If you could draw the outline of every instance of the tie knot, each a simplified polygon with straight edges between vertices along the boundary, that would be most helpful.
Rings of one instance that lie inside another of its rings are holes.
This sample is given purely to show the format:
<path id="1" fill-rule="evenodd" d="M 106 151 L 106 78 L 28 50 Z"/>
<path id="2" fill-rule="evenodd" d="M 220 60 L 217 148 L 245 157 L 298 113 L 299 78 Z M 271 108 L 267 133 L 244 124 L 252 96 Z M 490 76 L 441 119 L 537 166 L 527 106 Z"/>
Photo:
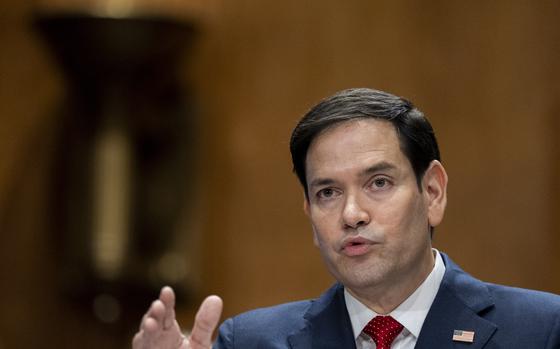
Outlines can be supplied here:
<path id="1" fill-rule="evenodd" d="M 401 331 L 402 331 L 403 327 L 400 323 L 390 316 L 377 316 L 367 324 L 363 330 L 363 332 L 370 336 L 376 344 L 377 349 L 390 349 L 391 344 Z"/>

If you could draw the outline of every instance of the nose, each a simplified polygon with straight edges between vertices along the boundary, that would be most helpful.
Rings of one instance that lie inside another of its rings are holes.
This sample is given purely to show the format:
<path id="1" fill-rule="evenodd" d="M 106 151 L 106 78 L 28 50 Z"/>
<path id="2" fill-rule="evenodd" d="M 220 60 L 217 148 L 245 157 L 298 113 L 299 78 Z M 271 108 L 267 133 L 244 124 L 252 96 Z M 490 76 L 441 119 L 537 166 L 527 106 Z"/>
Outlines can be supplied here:
<path id="1" fill-rule="evenodd" d="M 357 229 L 358 227 L 367 225 L 370 221 L 370 216 L 367 210 L 359 203 L 358 199 L 354 196 L 348 196 L 345 203 L 342 214 L 342 218 L 343 222 L 345 228 Z"/>

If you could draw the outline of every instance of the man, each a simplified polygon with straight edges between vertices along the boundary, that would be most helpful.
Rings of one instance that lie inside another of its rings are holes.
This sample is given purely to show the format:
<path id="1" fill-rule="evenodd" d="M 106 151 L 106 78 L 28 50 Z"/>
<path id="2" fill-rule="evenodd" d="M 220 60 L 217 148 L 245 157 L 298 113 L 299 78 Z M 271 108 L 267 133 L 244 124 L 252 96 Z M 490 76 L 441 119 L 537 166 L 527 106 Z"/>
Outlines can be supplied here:
<path id="1" fill-rule="evenodd" d="M 317 299 L 292 303 L 252 311 L 227 320 L 221 326 L 214 348 L 376 348 L 380 349 L 429 348 L 560 348 L 560 296 L 484 283 L 466 274 L 444 254 L 432 248 L 431 239 L 434 229 L 442 220 L 446 205 L 447 174 L 440 161 L 439 149 L 431 126 L 422 113 L 406 100 L 384 92 L 367 89 L 349 89 L 341 92 L 323 101 L 309 111 L 294 129 L 290 144 L 294 169 L 304 189 L 304 210 L 311 222 L 314 240 L 329 270 L 339 282 Z M 182 337 L 174 315 L 174 297 L 170 288 L 164 288 L 145 316 L 133 342 L 134 349 L 210 348 L 212 334 L 219 320 L 222 304 L 218 297 L 212 296 L 203 301 L 189 339 Z"/>

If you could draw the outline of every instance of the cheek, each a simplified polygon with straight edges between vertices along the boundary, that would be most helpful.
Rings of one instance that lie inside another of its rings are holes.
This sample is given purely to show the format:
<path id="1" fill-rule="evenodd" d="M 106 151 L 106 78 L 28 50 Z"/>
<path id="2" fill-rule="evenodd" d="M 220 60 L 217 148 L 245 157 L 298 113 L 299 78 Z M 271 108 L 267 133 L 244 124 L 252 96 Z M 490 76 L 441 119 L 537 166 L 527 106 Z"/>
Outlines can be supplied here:
<path id="1" fill-rule="evenodd" d="M 425 207 L 420 199 L 415 197 L 406 197 L 380 208 L 377 212 L 377 217 L 376 221 L 381 225 L 385 227 L 387 232 L 392 232 L 395 234 L 404 236 L 418 230 L 422 224 L 424 227 L 424 222 L 427 218 L 427 212 Z"/>
<path id="2" fill-rule="evenodd" d="M 408 214 L 403 219 L 403 226 L 404 234 L 408 235 L 409 239 L 414 240 L 423 240 L 429 237 L 429 226 L 427 212 L 427 208 L 420 199 L 413 202 L 410 206 L 408 210 Z"/>
<path id="3" fill-rule="evenodd" d="M 337 211 L 331 208 L 327 209 L 316 207 L 312 207 L 309 214 L 309 218 L 314 230 L 319 232 L 323 232 L 329 229 L 330 226 L 332 230 L 333 225 L 336 221 L 336 216 L 338 216 Z"/>
<path id="4" fill-rule="evenodd" d="M 328 244 L 330 240 L 336 239 L 336 236 L 332 236 L 332 232 L 336 230 L 335 221 L 332 215 L 315 215 L 313 214 L 310 216 L 313 235 L 313 241 L 316 247 L 321 248 Z"/>
<path id="5" fill-rule="evenodd" d="M 374 214 L 373 221 L 381 226 L 385 227 L 387 231 L 393 231 L 397 230 L 401 226 L 406 225 L 409 218 L 409 215 L 403 205 L 397 205 L 393 204 L 391 205 L 387 205 L 381 206 L 376 209 Z"/>

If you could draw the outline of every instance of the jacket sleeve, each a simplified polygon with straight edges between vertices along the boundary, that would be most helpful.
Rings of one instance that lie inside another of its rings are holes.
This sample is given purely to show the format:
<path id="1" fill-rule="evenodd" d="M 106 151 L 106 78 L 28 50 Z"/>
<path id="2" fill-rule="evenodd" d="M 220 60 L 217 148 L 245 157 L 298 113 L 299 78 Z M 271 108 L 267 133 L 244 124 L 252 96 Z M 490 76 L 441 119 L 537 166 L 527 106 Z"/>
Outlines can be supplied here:
<path id="1" fill-rule="evenodd" d="M 549 337 L 548 342 L 546 348 L 551 349 L 555 349 L 560 348 L 560 312 L 559 312 L 556 318 L 556 320 L 552 328 L 552 331 Z"/>
<path id="2" fill-rule="evenodd" d="M 216 340 L 213 345 L 213 349 L 225 349 L 234 348 L 234 342 L 233 319 L 231 318 L 223 322 L 219 329 L 218 336 Z"/>

